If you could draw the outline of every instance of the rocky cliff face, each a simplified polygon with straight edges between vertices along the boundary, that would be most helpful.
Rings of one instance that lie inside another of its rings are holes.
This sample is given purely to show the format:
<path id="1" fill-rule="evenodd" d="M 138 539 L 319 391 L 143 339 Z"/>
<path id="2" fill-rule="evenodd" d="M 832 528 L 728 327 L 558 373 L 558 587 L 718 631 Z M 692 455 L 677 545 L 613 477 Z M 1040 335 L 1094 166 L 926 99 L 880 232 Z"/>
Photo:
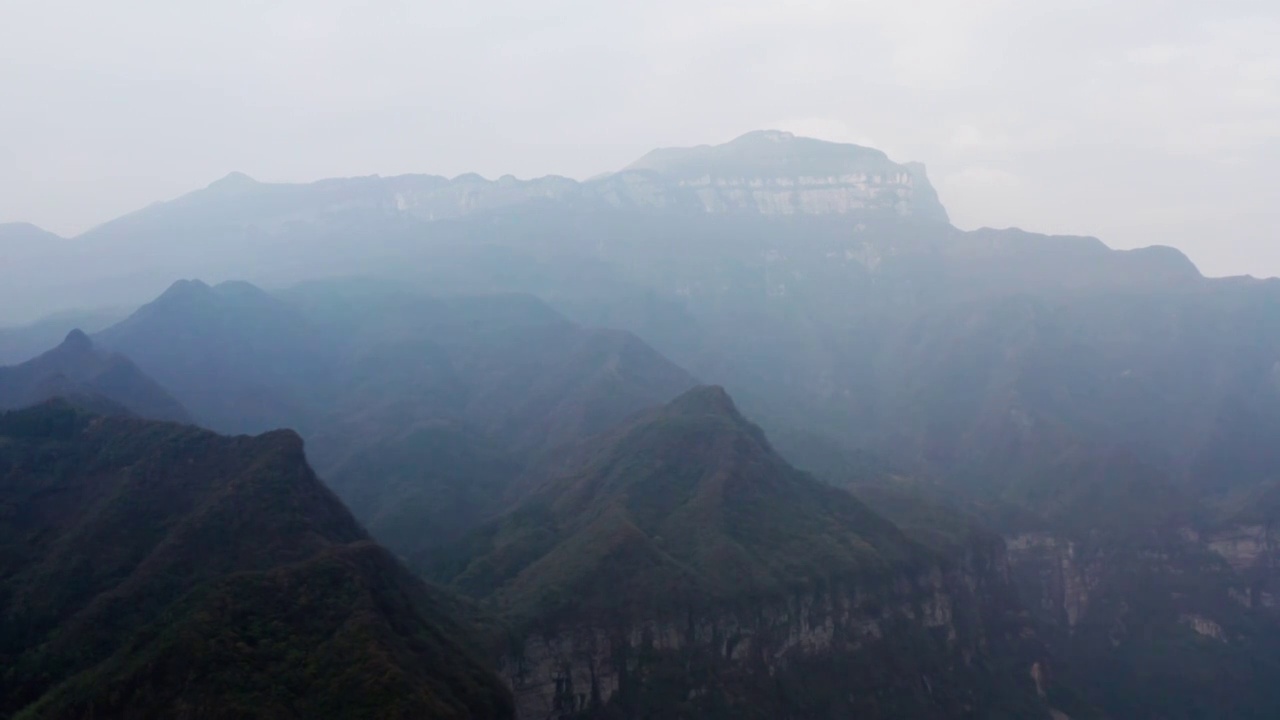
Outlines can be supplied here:
<path id="1" fill-rule="evenodd" d="M 860 211 L 887 210 L 906 217 L 913 213 L 914 178 L 910 172 L 899 170 L 884 174 L 854 173 L 820 177 L 814 176 L 755 178 L 748 177 L 718 178 L 707 175 L 697 179 L 677 181 L 676 187 L 691 192 L 706 212 L 754 212 L 762 215 L 827 214 L 847 214 Z"/>
<path id="2" fill-rule="evenodd" d="M 1273 610 L 1280 608 L 1280 534 L 1274 526 L 1269 524 L 1241 524 L 1205 533 L 1186 531 L 1184 534 L 1224 560 L 1236 573 L 1238 580 L 1230 590 L 1230 596 L 1246 608 L 1263 608 Z"/>
<path id="3" fill-rule="evenodd" d="M 1236 524 L 1208 529 L 1185 527 L 1120 537 L 1062 531 L 1025 533 L 1007 538 L 1012 568 L 1022 599 L 1035 615 L 1034 626 L 1066 671 L 1064 681 L 1082 689 L 1113 716 L 1154 718 L 1233 717 L 1266 717 L 1280 697 L 1275 690 L 1275 643 L 1280 636 L 1276 597 L 1280 586 L 1275 539 L 1269 526 Z"/>
<path id="4" fill-rule="evenodd" d="M 1008 547 L 1012 563 L 1022 577 L 1027 601 L 1044 613 L 1068 628 L 1074 628 L 1088 609 L 1092 593 L 1097 587 L 1101 572 L 1100 563 L 1095 559 L 1085 557 L 1072 540 L 1049 533 L 1026 533 L 1008 538 Z"/>
<path id="5" fill-rule="evenodd" d="M 999 706 L 1021 703 L 1028 717 L 1067 717 L 1047 704 L 1046 690 L 1052 686 L 1045 655 L 1015 608 L 1003 558 L 996 556 L 946 571 L 938 568 L 869 585 L 844 584 L 707 608 L 661 613 L 641 618 L 602 618 L 531 631 L 501 659 L 501 672 L 515 693 L 520 718 L 598 717 L 607 710 L 628 718 L 646 707 L 684 708 L 698 717 L 769 716 L 771 707 L 792 717 L 826 716 L 834 712 L 869 717 L 976 717 Z"/>
<path id="6" fill-rule="evenodd" d="M 1270 609 L 1280 607 L 1280 539 L 1271 525 L 1239 524 L 1203 531 L 1187 526 L 1136 549 L 1119 546 L 1109 549 L 1103 543 L 1075 538 L 1065 533 L 1044 532 L 1024 533 L 1007 537 L 1010 561 L 1025 600 L 1053 622 L 1073 632 L 1086 618 L 1095 600 L 1113 593 L 1125 574 L 1136 573 L 1161 582 L 1149 582 L 1145 590 L 1174 609 L 1181 622 L 1201 634 L 1221 636 L 1222 623 L 1230 624 L 1230 616 L 1238 609 Z M 1169 579 L 1190 574 L 1197 579 L 1199 593 L 1190 596 L 1182 587 L 1170 587 Z M 1103 612 L 1115 609 L 1104 603 Z M 1219 602 L 1228 597 L 1234 602 Z"/>
<path id="7" fill-rule="evenodd" d="M 924 166 L 917 163 L 898 164 L 878 150 L 852 145 L 826 142 L 777 131 L 756 131 L 722 145 L 654 150 L 627 168 L 622 175 L 646 174 L 670 193 L 684 192 L 696 199 L 695 204 L 707 213 L 757 213 L 764 216 L 809 215 L 882 214 L 945 222 L 948 218 L 925 174 Z"/>
<path id="8" fill-rule="evenodd" d="M 612 430 L 565 449 L 544 466 L 528 472 L 525 494 L 514 507 L 458 544 L 435 552 L 424 571 L 500 611 L 514 641 L 496 654 L 525 718 L 683 717 L 710 718 L 907 718 L 1046 717 L 1055 691 L 1048 661 L 1014 594 L 1000 537 L 984 532 L 957 532 L 933 543 L 895 525 L 849 493 L 824 485 L 787 464 L 721 387 L 701 386 Z M 1039 661 L 1042 699 L 1031 669 Z"/>
<path id="9" fill-rule="evenodd" d="M 795 137 L 789 133 L 765 131 L 748 134 L 724 145 L 656 150 L 624 170 L 583 183 L 554 175 L 524 181 L 508 175 L 492 181 L 471 173 L 450 179 L 431 175 L 337 179 L 305 185 L 266 185 L 235 173 L 185 200 L 242 200 L 249 198 L 267 212 L 260 220 L 265 228 L 279 228 L 289 223 L 359 211 L 431 221 L 455 218 L 478 212 L 541 203 L 657 210 L 675 209 L 713 214 L 758 214 L 764 216 L 868 214 L 946 222 L 947 216 L 919 163 L 897 164 L 875 149 Z"/>
<path id="10" fill-rule="evenodd" d="M 1252 524 L 1235 526 L 1204 534 L 1189 531 L 1185 534 L 1189 540 L 1202 542 L 1213 552 L 1219 555 L 1238 571 L 1261 569 L 1274 566 L 1280 546 L 1280 540 L 1269 525 Z"/>

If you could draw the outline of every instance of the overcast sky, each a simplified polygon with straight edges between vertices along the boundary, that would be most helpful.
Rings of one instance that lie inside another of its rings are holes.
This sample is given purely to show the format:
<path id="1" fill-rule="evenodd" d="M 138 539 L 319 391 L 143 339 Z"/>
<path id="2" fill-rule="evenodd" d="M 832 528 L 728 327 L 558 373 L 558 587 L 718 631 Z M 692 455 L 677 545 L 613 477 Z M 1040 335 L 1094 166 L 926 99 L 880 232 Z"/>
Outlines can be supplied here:
<path id="1" fill-rule="evenodd" d="M 924 161 L 955 224 L 1096 235 L 1116 248 L 1165 243 L 1180 247 L 1208 274 L 1280 275 L 1280 2 L 1262 1 L 939 0 L 926 2 L 733 0 L 378 2 L 0 0 L 0 221 L 27 220 L 65 235 L 204 185 L 234 169 L 266 181 L 304 181 L 332 176 L 418 172 L 588 176 L 621 167 L 653 147 L 723 142 L 751 129 L 770 128 L 880 147 L 895 159 Z"/>

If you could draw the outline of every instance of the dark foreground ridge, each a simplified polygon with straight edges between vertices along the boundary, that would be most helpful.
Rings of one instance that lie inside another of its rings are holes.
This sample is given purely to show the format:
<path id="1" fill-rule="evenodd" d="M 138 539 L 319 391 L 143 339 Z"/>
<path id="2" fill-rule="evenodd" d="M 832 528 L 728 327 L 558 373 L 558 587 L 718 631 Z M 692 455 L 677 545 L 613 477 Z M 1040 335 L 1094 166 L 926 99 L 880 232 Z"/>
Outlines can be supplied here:
<path id="1" fill-rule="evenodd" d="M 444 602 L 370 539 L 306 465 L 299 436 L 289 431 L 229 438 L 187 426 L 93 415 L 58 401 L 0 416 L 0 667 L 0 716 L 26 718 L 118 717 L 285 718 L 510 718 L 510 697 L 498 679 L 471 656 L 464 629 L 447 614 Z"/>

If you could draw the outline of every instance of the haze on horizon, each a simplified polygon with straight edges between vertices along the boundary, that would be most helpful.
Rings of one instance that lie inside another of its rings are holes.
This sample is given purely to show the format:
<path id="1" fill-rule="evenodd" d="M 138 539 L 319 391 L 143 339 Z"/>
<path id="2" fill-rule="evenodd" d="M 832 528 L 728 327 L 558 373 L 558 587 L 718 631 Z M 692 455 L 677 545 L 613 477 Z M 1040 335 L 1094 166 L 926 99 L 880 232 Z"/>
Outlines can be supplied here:
<path id="1" fill-rule="evenodd" d="M 1280 8 L 1272 2 L 1237 0 L 1219 3 L 1010 1 L 886 3 L 858 2 L 654 2 L 617 7 L 565 0 L 531 6 L 517 2 L 357 3 L 330 0 L 190 5 L 137 0 L 117 3 L 15 0 L 0 9 L 0 222 L 29 221 L 65 236 L 240 170 L 262 181 L 306 181 L 335 176 L 412 173 L 587 177 L 620 168 L 654 147 L 723 142 L 752 129 L 767 128 L 881 148 L 897 161 L 923 161 L 954 223 L 963 228 L 1017 226 L 1034 231 L 1096 235 L 1115 248 L 1167 243 L 1182 250 L 1208 275 L 1280 275 L 1280 214 L 1273 177 L 1280 150 Z"/>

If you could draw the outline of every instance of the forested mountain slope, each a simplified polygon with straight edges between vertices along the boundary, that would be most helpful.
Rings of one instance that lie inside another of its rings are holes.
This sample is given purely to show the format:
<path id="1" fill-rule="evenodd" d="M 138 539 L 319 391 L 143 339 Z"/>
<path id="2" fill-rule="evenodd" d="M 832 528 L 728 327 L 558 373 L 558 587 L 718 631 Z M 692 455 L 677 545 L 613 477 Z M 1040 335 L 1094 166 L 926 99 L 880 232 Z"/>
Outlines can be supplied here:
<path id="1" fill-rule="evenodd" d="M 977 537 L 954 553 L 924 548 L 849 495 L 795 470 L 773 452 L 762 432 L 743 418 L 722 388 L 703 386 L 567 451 L 527 477 L 522 499 L 510 511 L 427 562 L 431 576 L 479 599 L 513 628 L 503 664 L 523 717 L 926 717 L 1049 717 L 1054 702 L 1076 711 L 1077 698 L 1050 680 L 1048 658 L 1019 611 L 998 537 Z"/>
<path id="2" fill-rule="evenodd" d="M 301 439 L 291 432 L 229 438 L 187 426 L 88 414 L 56 401 L 0 416 L 0 657 L 0 714 L 24 718 L 127 717 L 337 717 L 440 718 L 511 717 L 510 696 L 498 680 L 473 654 L 467 632 L 449 615 L 448 605 L 369 539 L 338 500 L 316 478 L 305 461 Z"/>

